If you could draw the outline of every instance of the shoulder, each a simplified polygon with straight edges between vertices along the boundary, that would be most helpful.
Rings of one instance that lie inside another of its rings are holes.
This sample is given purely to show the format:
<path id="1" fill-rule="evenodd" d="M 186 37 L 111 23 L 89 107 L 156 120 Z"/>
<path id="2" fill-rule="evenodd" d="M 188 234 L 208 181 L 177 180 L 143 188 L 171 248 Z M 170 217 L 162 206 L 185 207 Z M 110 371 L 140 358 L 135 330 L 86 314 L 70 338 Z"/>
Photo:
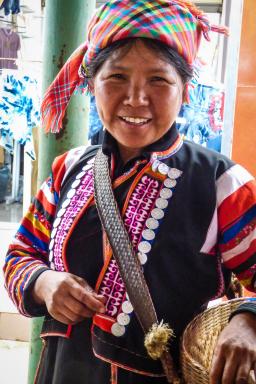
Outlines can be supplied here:
<path id="1" fill-rule="evenodd" d="M 80 164 L 81 161 L 85 162 L 91 158 L 95 156 L 99 146 L 93 146 L 90 145 L 86 146 L 82 146 L 74 148 L 70 150 L 55 158 L 52 167 L 52 172 L 54 183 L 54 187 L 56 191 L 59 191 L 63 182 L 73 169 Z"/>
<path id="2" fill-rule="evenodd" d="M 200 171 L 200 170 L 204 173 L 210 174 L 214 173 L 216 180 L 229 169 L 237 165 L 233 161 L 224 155 L 216 151 L 209 149 L 197 144 L 190 141 L 185 140 L 183 147 L 186 154 L 186 158 L 189 159 L 190 164 L 194 167 L 196 171 Z"/>

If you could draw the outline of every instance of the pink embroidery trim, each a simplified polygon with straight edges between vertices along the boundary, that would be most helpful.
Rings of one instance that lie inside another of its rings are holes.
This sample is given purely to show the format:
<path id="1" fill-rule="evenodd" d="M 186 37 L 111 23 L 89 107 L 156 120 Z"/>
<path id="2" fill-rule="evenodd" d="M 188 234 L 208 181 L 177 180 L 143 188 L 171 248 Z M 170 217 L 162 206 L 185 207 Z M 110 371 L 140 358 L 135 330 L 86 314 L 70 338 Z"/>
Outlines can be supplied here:
<path id="1" fill-rule="evenodd" d="M 70 189 L 69 192 L 73 189 L 75 189 L 75 194 L 70 200 L 69 204 L 65 210 L 65 212 L 61 218 L 54 238 L 53 255 L 54 265 L 56 271 L 65 271 L 62 257 L 62 253 L 64 241 L 71 226 L 75 218 L 81 210 L 93 193 L 93 173 L 92 168 L 86 172 L 83 178 L 80 179 L 80 184 L 75 188 Z"/>
<path id="2" fill-rule="evenodd" d="M 160 182 L 146 175 L 144 175 L 135 188 L 132 194 L 127 208 L 124 215 L 124 223 L 132 242 L 135 247 L 138 245 L 143 229 L 158 196 L 162 185 Z M 126 293 L 125 287 L 120 274 L 116 261 L 112 258 L 99 289 L 99 293 L 103 295 L 107 298 L 106 307 L 106 315 L 116 318 L 121 308 L 122 303 L 125 299 Z"/>

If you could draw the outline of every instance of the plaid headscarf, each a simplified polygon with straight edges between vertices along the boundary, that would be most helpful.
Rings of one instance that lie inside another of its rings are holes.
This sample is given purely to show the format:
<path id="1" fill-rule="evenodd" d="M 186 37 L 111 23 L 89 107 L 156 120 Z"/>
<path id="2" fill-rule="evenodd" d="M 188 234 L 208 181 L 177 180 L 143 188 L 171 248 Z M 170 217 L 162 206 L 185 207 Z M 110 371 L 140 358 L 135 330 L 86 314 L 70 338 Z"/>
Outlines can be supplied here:
<path id="1" fill-rule="evenodd" d="M 87 40 L 73 53 L 46 92 L 42 105 L 42 123 L 46 131 L 56 133 L 62 128 L 62 120 L 71 97 L 75 89 L 88 90 L 87 67 L 100 51 L 116 41 L 128 38 L 134 38 L 138 37 L 159 40 L 179 53 L 189 64 L 193 64 L 197 54 L 202 34 L 209 41 L 209 30 L 227 34 L 227 28 L 210 25 L 208 17 L 189 0 L 109 0 L 95 13 L 89 24 Z"/>

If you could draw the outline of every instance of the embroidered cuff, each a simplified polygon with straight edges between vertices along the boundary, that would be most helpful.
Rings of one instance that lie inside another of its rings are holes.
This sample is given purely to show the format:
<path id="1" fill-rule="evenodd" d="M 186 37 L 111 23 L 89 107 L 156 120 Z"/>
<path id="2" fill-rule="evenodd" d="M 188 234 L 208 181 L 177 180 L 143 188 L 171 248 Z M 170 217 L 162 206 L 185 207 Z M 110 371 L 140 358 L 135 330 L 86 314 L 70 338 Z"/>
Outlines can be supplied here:
<path id="1" fill-rule="evenodd" d="M 49 270 L 50 269 L 46 267 L 39 270 L 32 276 L 25 289 L 23 295 L 23 305 L 26 312 L 32 317 L 37 317 L 44 316 L 48 313 L 45 305 L 40 305 L 34 302 L 33 297 L 32 299 L 31 291 L 34 285 L 36 280 L 39 276 L 42 273 L 47 270 Z"/>
<path id="2" fill-rule="evenodd" d="M 236 315 L 240 313 L 248 312 L 253 313 L 256 317 L 256 300 L 253 302 L 251 302 L 249 301 L 240 305 L 237 309 L 232 312 L 229 318 L 229 321 Z"/>

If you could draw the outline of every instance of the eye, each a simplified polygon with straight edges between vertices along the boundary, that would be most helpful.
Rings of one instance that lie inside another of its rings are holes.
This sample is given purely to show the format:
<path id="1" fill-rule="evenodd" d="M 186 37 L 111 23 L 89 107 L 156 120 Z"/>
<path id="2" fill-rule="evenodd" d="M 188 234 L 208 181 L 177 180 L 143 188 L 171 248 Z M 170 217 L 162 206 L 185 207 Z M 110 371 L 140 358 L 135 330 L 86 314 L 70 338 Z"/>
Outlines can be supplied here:
<path id="1" fill-rule="evenodd" d="M 151 79 L 152 82 L 168 82 L 165 78 L 158 76 L 153 76 Z"/>
<path id="2" fill-rule="evenodd" d="M 108 77 L 115 79 L 125 79 L 125 76 L 123 74 L 119 73 L 116 73 L 112 74 Z"/>

